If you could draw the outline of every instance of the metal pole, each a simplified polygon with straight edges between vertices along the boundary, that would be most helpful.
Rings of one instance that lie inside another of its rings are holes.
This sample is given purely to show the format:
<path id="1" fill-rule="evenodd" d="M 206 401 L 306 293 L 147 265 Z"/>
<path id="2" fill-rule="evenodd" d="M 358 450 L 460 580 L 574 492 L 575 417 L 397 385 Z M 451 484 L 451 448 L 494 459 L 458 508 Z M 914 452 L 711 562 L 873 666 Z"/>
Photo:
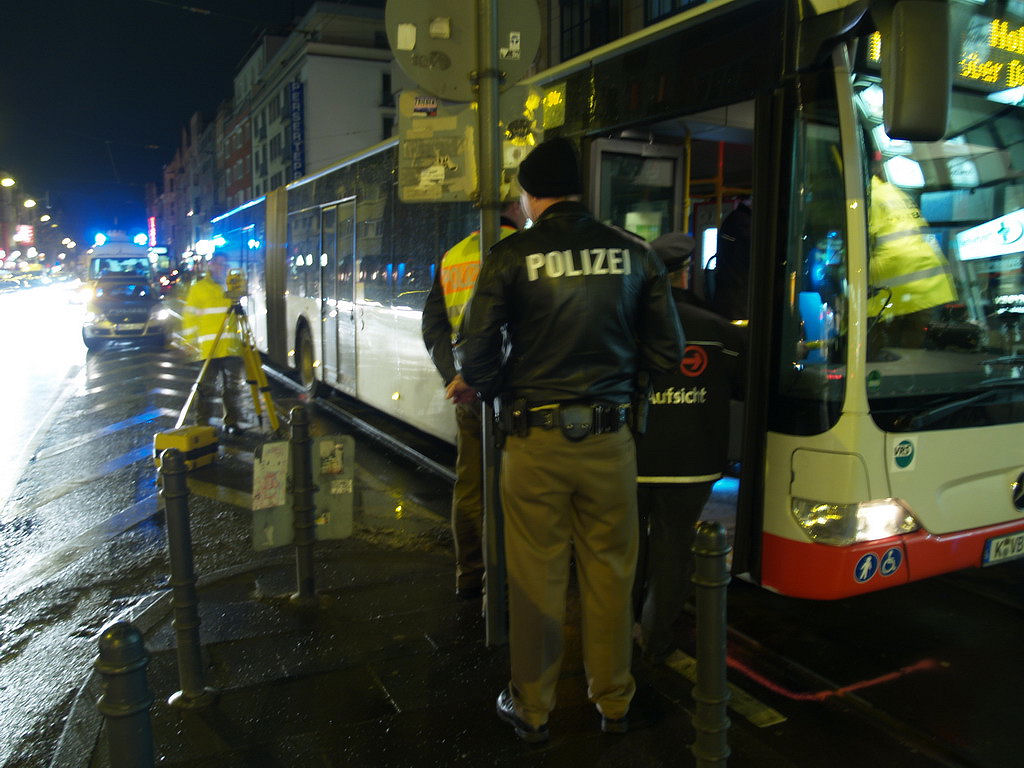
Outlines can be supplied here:
<path id="1" fill-rule="evenodd" d="M 696 588 L 697 628 L 697 655 L 696 682 L 692 693 L 697 706 L 692 722 L 697 735 L 692 750 L 699 768 L 725 768 L 730 751 L 727 741 L 727 734 L 730 723 L 727 713 L 727 706 L 730 696 L 726 676 L 726 589 L 730 579 L 726 557 L 731 550 L 724 527 L 718 522 L 704 521 L 699 524 L 692 551 L 695 556 L 695 572 L 692 580 Z"/>
<path id="2" fill-rule="evenodd" d="M 501 167 L 499 151 L 499 87 L 501 79 L 497 58 L 498 38 L 497 0 L 477 0 L 478 24 L 478 41 L 477 70 L 479 137 L 479 192 L 481 215 L 481 248 L 483 257 L 498 239 L 500 224 L 500 177 Z"/>
<path id="3" fill-rule="evenodd" d="M 97 709 L 105 718 L 110 764 L 114 768 L 152 768 L 154 764 L 154 749 L 149 709 L 154 700 L 148 688 L 145 670 L 149 660 L 141 634 L 132 624 L 122 621 L 110 624 L 103 629 L 99 638 L 99 656 L 94 666 L 102 678 L 103 692 L 97 702 Z"/>
<path id="4" fill-rule="evenodd" d="M 489 402 L 484 406 L 483 431 L 482 435 L 484 498 L 484 549 L 486 584 L 485 603 L 485 646 L 492 647 L 506 644 L 508 636 L 505 557 L 504 553 L 503 518 L 498 491 L 499 486 L 500 450 L 495 445 L 494 428 L 494 408 Z"/>
<path id="5" fill-rule="evenodd" d="M 294 406 L 289 413 L 291 429 L 290 445 L 293 497 L 293 524 L 296 559 L 297 590 L 291 597 L 292 602 L 299 605 L 311 605 L 316 604 L 314 555 L 313 548 L 316 540 L 315 531 L 315 514 L 314 493 L 316 489 L 313 481 L 311 451 L 312 440 L 309 435 L 309 419 L 304 406 Z"/>
<path id="6" fill-rule="evenodd" d="M 211 704 L 216 699 L 216 691 L 205 686 L 199 632 L 198 601 L 193 563 L 188 504 L 187 472 L 183 456 L 179 450 L 170 447 L 162 453 L 160 469 L 161 483 L 160 495 L 163 499 L 166 516 L 168 549 L 170 568 L 171 601 L 174 617 L 172 622 L 176 637 L 176 649 L 181 689 L 169 697 L 168 704 L 183 708 L 200 708 Z"/>
<path id="7" fill-rule="evenodd" d="M 498 69 L 498 27 L 497 0 L 477 0 L 477 61 L 479 168 L 480 232 L 481 261 L 499 237 L 501 200 L 500 195 L 499 114 L 498 103 L 501 74 Z M 505 600 L 505 574 L 501 530 L 501 521 L 497 490 L 497 452 L 494 446 L 493 427 L 494 412 L 491 404 L 485 404 L 482 425 L 484 504 L 484 519 L 486 594 L 485 644 L 489 647 L 505 644 L 507 640 Z"/>

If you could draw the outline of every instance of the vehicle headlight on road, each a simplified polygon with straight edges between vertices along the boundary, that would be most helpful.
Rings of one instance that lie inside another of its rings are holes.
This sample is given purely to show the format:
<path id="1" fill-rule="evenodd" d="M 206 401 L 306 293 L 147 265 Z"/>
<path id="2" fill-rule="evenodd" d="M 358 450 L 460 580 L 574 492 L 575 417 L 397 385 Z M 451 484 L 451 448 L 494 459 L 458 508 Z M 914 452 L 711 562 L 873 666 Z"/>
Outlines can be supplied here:
<path id="1" fill-rule="evenodd" d="M 170 311 L 165 307 L 158 307 L 151 311 L 150 318 L 153 321 L 157 321 L 161 322 L 167 320 L 170 316 Z"/>
<path id="2" fill-rule="evenodd" d="M 95 312 L 87 311 L 84 316 L 84 324 L 94 324 L 100 318 Z"/>
<path id="3" fill-rule="evenodd" d="M 890 498 L 847 504 L 816 501 L 794 497 L 791 511 L 795 520 L 813 542 L 835 546 L 847 546 L 854 543 L 875 540 L 912 532 L 921 527 L 904 503 L 898 499 Z"/>

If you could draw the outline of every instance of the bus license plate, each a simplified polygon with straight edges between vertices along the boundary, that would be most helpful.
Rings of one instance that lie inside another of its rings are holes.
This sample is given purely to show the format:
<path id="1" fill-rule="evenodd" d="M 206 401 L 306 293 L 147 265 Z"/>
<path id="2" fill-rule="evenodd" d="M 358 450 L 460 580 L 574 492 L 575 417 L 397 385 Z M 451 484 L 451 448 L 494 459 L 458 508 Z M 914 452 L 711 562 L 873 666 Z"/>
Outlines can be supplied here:
<path id="1" fill-rule="evenodd" d="M 1018 532 L 987 540 L 983 552 L 982 565 L 991 565 L 1013 559 L 1024 557 L 1024 532 Z"/>

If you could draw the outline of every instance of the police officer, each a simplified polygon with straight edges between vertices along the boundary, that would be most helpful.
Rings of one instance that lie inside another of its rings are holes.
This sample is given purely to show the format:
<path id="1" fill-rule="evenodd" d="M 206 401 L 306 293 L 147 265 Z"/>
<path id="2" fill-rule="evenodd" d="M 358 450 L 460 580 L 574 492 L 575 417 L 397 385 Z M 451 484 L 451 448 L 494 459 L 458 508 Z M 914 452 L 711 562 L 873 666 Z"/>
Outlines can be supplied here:
<path id="1" fill-rule="evenodd" d="M 200 366 L 209 357 L 210 365 L 198 386 L 196 424 L 207 425 L 213 413 L 212 401 L 216 395 L 218 379 L 221 384 L 223 428 L 224 434 L 235 435 L 241 432 L 240 422 L 242 411 L 240 403 L 244 364 L 242 357 L 242 343 L 233 323 L 229 323 L 217 342 L 217 334 L 221 329 L 232 301 L 226 296 L 224 284 L 227 271 L 227 263 L 225 255 L 215 253 L 207 264 L 203 277 L 190 286 L 185 301 L 182 326 L 183 340 L 198 353 Z"/>
<path id="2" fill-rule="evenodd" d="M 454 402 L 457 427 L 456 478 L 453 491 L 451 521 L 456 561 L 456 594 L 459 599 L 472 599 L 482 595 L 484 571 L 482 535 L 483 482 L 481 431 L 482 404 L 476 396 L 476 390 L 468 385 L 455 367 L 452 346 L 466 304 L 475 285 L 480 266 L 480 231 L 475 231 L 447 251 L 442 258 L 423 311 L 421 330 L 425 345 L 446 386 L 446 397 Z M 515 200 L 504 207 L 500 225 L 500 237 L 504 238 L 518 230 L 525 223 L 519 202 Z"/>
<path id="3" fill-rule="evenodd" d="M 630 601 L 637 549 L 635 447 L 626 421 L 638 371 L 676 369 L 682 356 L 683 338 L 662 266 L 643 240 L 598 222 L 579 201 L 581 185 L 575 150 L 566 139 L 554 139 L 540 144 L 522 161 L 518 174 L 523 209 L 534 225 L 495 244 L 486 258 L 464 317 L 455 356 L 466 382 L 488 397 L 500 392 L 507 432 L 500 474 L 509 594 L 511 682 L 498 696 L 497 712 L 524 741 L 544 741 L 563 654 L 563 625 L 570 559 L 575 556 L 580 592 L 583 652 L 590 698 L 600 712 L 604 732 L 623 732 L 635 684 L 630 672 L 632 615 Z"/>
<path id="4" fill-rule="evenodd" d="M 692 236 L 672 232 L 651 243 L 668 270 L 676 308 L 686 334 L 686 348 L 681 365 L 672 371 L 652 377 L 648 429 L 637 441 L 638 505 L 647 535 L 640 538 L 646 546 L 645 573 L 638 573 L 637 581 L 644 586 L 639 641 L 647 661 L 661 663 L 674 648 L 673 626 L 690 594 L 694 563 L 691 549 L 695 536 L 695 527 L 715 481 L 719 479 L 726 464 L 729 432 L 730 398 L 742 396 L 746 347 L 745 331 L 712 312 L 688 287 L 689 263 L 695 244 Z"/>

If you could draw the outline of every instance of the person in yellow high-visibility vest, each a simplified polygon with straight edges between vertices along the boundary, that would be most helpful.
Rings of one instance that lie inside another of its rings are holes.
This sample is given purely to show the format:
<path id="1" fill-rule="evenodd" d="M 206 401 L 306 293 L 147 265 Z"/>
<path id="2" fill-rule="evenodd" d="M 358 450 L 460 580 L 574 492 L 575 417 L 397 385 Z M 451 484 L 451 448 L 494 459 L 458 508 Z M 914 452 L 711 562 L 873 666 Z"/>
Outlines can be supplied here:
<path id="1" fill-rule="evenodd" d="M 242 357 L 242 346 L 237 323 L 229 322 L 218 340 L 217 335 L 233 302 L 226 295 L 224 285 L 227 269 L 227 260 L 223 254 L 214 254 L 206 265 L 205 274 L 189 288 L 185 301 L 182 328 L 183 340 L 198 354 L 198 367 L 209 358 L 210 365 L 198 388 L 196 398 L 196 424 L 208 425 L 213 413 L 212 402 L 216 396 L 219 381 L 221 390 L 223 432 L 229 435 L 241 433 L 241 388 L 244 375 L 244 363 Z"/>
<path id="2" fill-rule="evenodd" d="M 938 248 L 921 230 L 929 225 L 908 195 L 897 187 L 873 175 L 871 179 L 871 196 L 868 214 L 868 223 L 870 244 L 869 283 L 875 291 L 868 304 L 868 317 L 877 318 L 877 328 L 869 341 L 869 348 L 883 345 L 920 349 L 934 307 L 955 301 L 956 293 L 946 260 Z"/>
<path id="3" fill-rule="evenodd" d="M 453 491 L 451 522 L 456 558 L 456 595 L 461 599 L 473 599 L 482 595 L 484 570 L 482 535 L 483 490 L 481 429 L 482 425 L 482 404 L 457 370 L 453 359 L 452 344 L 460 325 L 463 311 L 475 286 L 481 263 L 479 231 L 475 231 L 443 254 L 422 314 L 422 333 L 425 345 L 446 386 L 446 397 L 455 404 L 457 435 L 456 479 Z M 516 199 L 502 210 L 500 237 L 505 238 L 523 226 L 525 218 Z"/>

